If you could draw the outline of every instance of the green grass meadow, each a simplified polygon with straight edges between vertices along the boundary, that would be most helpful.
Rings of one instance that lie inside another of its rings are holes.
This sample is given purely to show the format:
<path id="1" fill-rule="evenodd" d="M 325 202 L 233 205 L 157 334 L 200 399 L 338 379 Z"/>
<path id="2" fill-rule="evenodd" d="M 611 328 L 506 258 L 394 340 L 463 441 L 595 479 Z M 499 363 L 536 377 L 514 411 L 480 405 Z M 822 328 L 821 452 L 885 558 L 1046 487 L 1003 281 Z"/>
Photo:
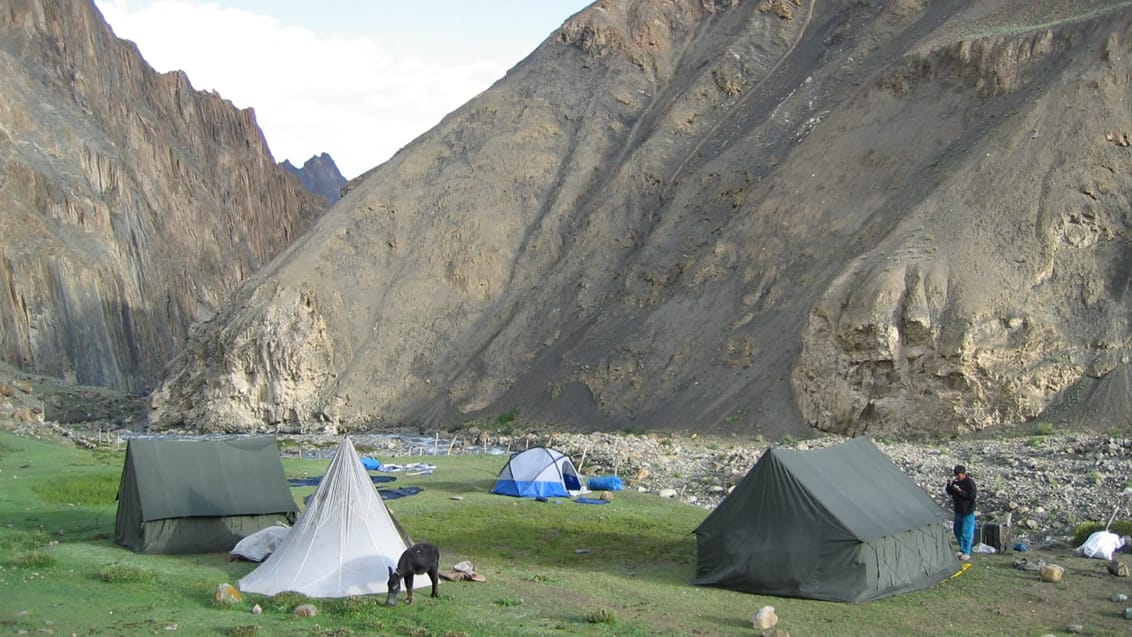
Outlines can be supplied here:
<path id="1" fill-rule="evenodd" d="M 615 493 L 611 504 L 546 503 L 489 494 L 504 457 L 481 455 L 424 457 L 438 468 L 429 476 L 398 475 L 397 481 L 384 486 L 422 486 L 421 494 L 386 502 L 414 539 L 432 541 L 442 549 L 442 570 L 469 559 L 487 582 L 441 582 L 439 600 L 420 590 L 413 605 L 384 606 L 384 595 L 313 601 L 291 593 L 270 598 L 249 594 L 233 607 L 220 607 L 213 600 L 218 583 L 235 584 L 257 564 L 228 560 L 227 553 L 195 555 L 138 555 L 114 544 L 115 500 L 124 451 L 92 451 L 22 438 L 0 431 L 0 635 L 261 635 L 266 636 L 399 635 L 420 637 L 583 635 L 628 637 L 648 635 L 754 635 L 750 620 L 762 606 L 775 606 L 782 628 L 794 637 L 861 635 L 903 637 L 910 635 L 1035 635 L 1062 632 L 1067 624 L 1084 624 L 1101 635 L 1128 630 L 1122 607 L 1104 599 L 1109 587 L 1085 559 L 1071 566 L 1065 583 L 1049 584 L 1010 566 L 1011 556 L 979 556 L 969 572 L 926 590 L 857 605 L 759 596 L 689 585 L 694 573 L 695 529 L 708 511 L 629 489 Z M 322 475 L 328 460 L 283 460 L 291 477 Z M 320 609 L 316 617 L 295 616 L 292 609 L 308 601 Z M 409 463 L 423 458 L 378 458 L 385 462 Z M 299 503 L 313 487 L 292 490 Z M 1076 571 L 1087 588 L 1071 582 Z"/>

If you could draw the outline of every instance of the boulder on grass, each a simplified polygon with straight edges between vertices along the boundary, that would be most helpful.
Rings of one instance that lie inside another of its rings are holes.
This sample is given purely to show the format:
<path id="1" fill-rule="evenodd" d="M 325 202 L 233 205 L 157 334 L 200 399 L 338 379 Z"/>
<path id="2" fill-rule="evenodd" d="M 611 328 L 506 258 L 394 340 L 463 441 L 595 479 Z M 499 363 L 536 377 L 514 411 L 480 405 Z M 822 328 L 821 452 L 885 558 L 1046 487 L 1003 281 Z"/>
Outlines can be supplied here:
<path id="1" fill-rule="evenodd" d="M 1039 572 L 1040 579 L 1045 582 L 1056 583 L 1061 581 L 1064 573 L 1064 568 L 1055 564 L 1048 564 L 1042 566 Z"/>
<path id="2" fill-rule="evenodd" d="M 755 630 L 767 630 L 774 627 L 778 622 L 778 617 L 773 606 L 765 606 L 760 609 L 752 619 L 752 623 Z"/>

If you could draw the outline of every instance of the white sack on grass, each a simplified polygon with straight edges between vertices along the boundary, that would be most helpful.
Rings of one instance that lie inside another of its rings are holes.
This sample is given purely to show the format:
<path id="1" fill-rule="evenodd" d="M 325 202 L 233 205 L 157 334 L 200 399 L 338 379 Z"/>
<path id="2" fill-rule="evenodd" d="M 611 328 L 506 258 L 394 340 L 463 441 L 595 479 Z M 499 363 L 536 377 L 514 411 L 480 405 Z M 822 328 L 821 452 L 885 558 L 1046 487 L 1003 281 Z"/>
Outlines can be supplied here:
<path id="1" fill-rule="evenodd" d="M 1074 551 L 1080 556 L 1108 560 L 1112 559 L 1112 554 L 1124 545 L 1124 541 L 1122 537 L 1114 533 L 1107 531 L 1098 531 L 1091 534 L 1085 542 Z"/>
<path id="2" fill-rule="evenodd" d="M 273 553 L 278 545 L 286 536 L 291 528 L 284 525 L 275 525 L 256 532 L 241 539 L 229 553 L 232 555 L 256 562 L 260 562 Z"/>

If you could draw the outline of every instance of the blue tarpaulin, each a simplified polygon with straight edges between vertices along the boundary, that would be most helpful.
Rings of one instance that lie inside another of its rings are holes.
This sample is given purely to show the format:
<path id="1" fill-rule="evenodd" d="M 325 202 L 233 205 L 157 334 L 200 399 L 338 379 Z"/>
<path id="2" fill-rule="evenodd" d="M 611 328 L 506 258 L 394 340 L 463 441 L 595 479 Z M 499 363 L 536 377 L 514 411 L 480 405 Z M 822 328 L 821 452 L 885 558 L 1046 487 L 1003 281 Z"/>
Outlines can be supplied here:
<path id="1" fill-rule="evenodd" d="M 608 501 L 600 499 L 586 498 L 582 497 L 578 497 L 573 501 L 577 503 L 588 504 L 596 504 L 594 505 L 608 504 Z"/>
<path id="2" fill-rule="evenodd" d="M 587 485 L 590 490 L 601 490 L 618 491 L 623 489 L 623 485 L 621 479 L 617 476 L 595 476 L 588 480 Z"/>
<path id="3" fill-rule="evenodd" d="M 320 483 L 322 476 L 311 477 L 295 478 L 288 479 L 289 486 L 293 487 L 310 486 L 315 486 Z M 395 481 L 397 478 L 394 476 L 370 476 L 373 483 L 383 483 Z"/>

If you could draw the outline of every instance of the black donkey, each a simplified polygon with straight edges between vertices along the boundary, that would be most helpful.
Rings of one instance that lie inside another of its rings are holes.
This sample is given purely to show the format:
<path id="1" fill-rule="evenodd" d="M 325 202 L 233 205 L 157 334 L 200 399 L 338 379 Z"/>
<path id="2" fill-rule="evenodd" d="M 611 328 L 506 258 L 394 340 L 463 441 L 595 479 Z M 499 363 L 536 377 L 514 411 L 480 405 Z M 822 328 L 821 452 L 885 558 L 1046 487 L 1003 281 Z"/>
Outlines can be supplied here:
<path id="1" fill-rule="evenodd" d="M 432 586 L 431 597 L 436 598 L 438 594 L 439 567 L 440 555 L 439 549 L 433 544 L 422 542 L 411 546 L 400 556 L 396 570 L 389 566 L 388 587 L 386 605 L 395 605 L 402 586 L 402 579 L 407 592 L 406 603 L 412 604 L 413 600 L 413 585 L 414 575 L 427 573 L 431 581 Z"/>

